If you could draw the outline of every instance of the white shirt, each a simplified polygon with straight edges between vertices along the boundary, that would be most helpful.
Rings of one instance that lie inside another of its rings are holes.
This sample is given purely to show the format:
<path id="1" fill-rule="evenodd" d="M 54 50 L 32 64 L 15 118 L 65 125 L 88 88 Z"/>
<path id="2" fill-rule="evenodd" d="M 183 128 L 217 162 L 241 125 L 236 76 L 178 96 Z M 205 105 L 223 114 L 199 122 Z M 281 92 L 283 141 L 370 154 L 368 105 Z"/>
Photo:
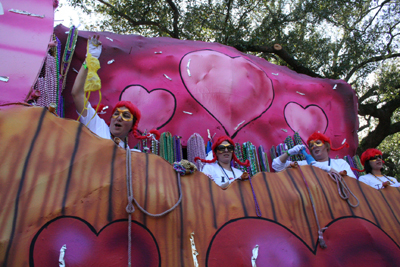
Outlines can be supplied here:
<path id="1" fill-rule="evenodd" d="M 90 103 L 88 101 L 87 111 L 87 115 L 85 116 L 80 116 L 80 122 L 87 126 L 90 130 L 100 137 L 105 139 L 109 139 L 112 140 L 112 139 L 109 127 L 104 120 L 99 117 L 96 112 L 92 107 Z M 125 143 L 121 140 L 118 145 L 123 148 L 125 147 Z M 136 149 L 131 149 L 131 151 L 141 152 L 140 150 Z"/>
<path id="2" fill-rule="evenodd" d="M 372 174 L 370 173 L 367 174 L 359 177 L 359 181 L 360 181 L 376 189 L 381 189 L 382 187 L 382 183 L 390 180 L 390 186 L 395 187 L 400 187 L 400 183 L 398 182 L 396 178 L 388 176 L 381 176 L 377 178 Z"/>
<path id="3" fill-rule="evenodd" d="M 202 172 L 208 176 L 211 179 L 218 185 L 224 187 L 225 187 L 237 179 L 240 179 L 243 172 L 240 170 L 236 168 L 232 167 L 233 172 L 229 170 L 223 169 L 218 163 L 218 161 L 215 162 L 210 164 L 206 163 L 204 167 L 203 166 Z"/>
<path id="4" fill-rule="evenodd" d="M 320 163 L 328 167 L 329 166 L 339 172 L 346 170 L 348 176 L 353 178 L 357 178 L 356 177 L 352 170 L 350 166 L 345 160 L 341 159 L 331 159 L 327 161 L 320 162 Z M 291 161 L 288 160 L 284 163 L 283 164 L 279 158 L 280 157 L 278 157 L 273 160 L 272 164 L 272 168 L 276 171 L 281 171 L 288 167 L 290 165 Z M 301 160 L 303 161 L 297 161 L 300 166 L 304 165 L 308 165 L 307 161 L 305 160 Z"/>

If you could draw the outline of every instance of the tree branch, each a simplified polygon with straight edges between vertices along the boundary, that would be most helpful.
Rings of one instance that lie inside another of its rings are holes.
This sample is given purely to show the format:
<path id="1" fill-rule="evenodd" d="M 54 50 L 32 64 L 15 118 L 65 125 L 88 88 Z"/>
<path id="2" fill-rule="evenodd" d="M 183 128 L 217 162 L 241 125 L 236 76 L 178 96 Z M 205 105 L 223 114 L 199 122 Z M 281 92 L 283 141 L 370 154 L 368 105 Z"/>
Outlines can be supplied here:
<path id="1" fill-rule="evenodd" d="M 228 0 L 227 7 L 227 11 L 224 24 L 226 26 L 223 28 L 227 29 L 228 21 L 229 21 L 231 8 L 232 0 Z M 227 39 L 228 37 L 226 33 L 224 34 L 225 36 L 225 43 L 227 43 Z"/>
<path id="2" fill-rule="evenodd" d="M 360 105 L 362 105 L 362 102 L 368 98 L 374 95 L 376 95 L 375 90 L 377 90 L 377 86 L 372 86 L 365 94 L 358 99 L 359 106 Z"/>
<path id="3" fill-rule="evenodd" d="M 120 11 L 112 5 L 107 2 L 103 0 L 96 0 L 103 4 L 107 6 L 114 11 L 120 16 L 127 20 L 130 24 L 131 26 L 150 25 L 155 26 L 159 28 L 163 31 L 165 32 L 172 37 L 174 37 L 174 36 L 173 32 L 170 31 L 164 27 L 162 27 L 159 23 L 151 21 L 136 21 L 132 18 L 124 13 Z"/>
<path id="4" fill-rule="evenodd" d="M 389 135 L 396 134 L 394 133 L 400 132 L 400 122 L 397 122 L 391 125 Z"/>
<path id="5" fill-rule="evenodd" d="M 170 36 L 177 39 L 179 39 L 179 30 L 178 26 L 179 16 L 180 16 L 179 11 L 177 7 L 173 1 L 171 0 L 166 0 L 169 5 L 171 8 L 173 12 L 173 36 Z"/>
<path id="6" fill-rule="evenodd" d="M 272 47 L 268 47 L 248 44 L 249 43 L 244 43 L 246 44 L 241 44 L 234 46 L 234 47 L 240 51 L 245 52 L 255 52 L 272 53 L 276 55 L 277 55 L 289 65 L 295 71 L 299 73 L 308 75 L 312 77 L 324 78 L 322 76 L 314 72 L 300 64 L 297 60 L 284 49 L 280 44 L 276 44 Z"/>
<path id="7" fill-rule="evenodd" d="M 373 57 L 359 64 L 352 69 L 348 74 L 345 79 L 345 81 L 349 81 L 349 80 L 351 77 L 357 70 L 366 65 L 369 63 L 376 62 L 391 58 L 400 57 L 400 53 L 397 53 L 388 55 L 380 56 Z"/>

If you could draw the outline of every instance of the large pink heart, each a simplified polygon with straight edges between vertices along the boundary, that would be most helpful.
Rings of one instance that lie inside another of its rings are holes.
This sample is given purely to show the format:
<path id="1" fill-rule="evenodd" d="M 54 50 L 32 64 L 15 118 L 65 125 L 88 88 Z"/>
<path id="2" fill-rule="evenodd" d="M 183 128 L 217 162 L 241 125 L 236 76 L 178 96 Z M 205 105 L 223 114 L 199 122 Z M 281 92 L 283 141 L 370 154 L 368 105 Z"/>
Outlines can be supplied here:
<path id="1" fill-rule="evenodd" d="M 237 57 L 233 58 L 219 52 L 207 50 L 189 53 L 182 58 L 180 66 L 181 77 L 186 88 L 193 98 L 207 110 L 223 127 L 228 135 L 234 137 L 239 130 L 252 121 L 258 118 L 271 106 L 274 96 L 273 86 L 271 81 L 263 70 L 250 61 L 242 57 Z"/>
<path id="2" fill-rule="evenodd" d="M 307 140 L 310 135 L 316 131 L 323 133 L 325 133 L 328 126 L 328 120 L 327 116 L 323 110 L 319 106 L 315 105 L 309 105 L 305 107 L 297 103 L 293 102 L 290 102 L 286 104 L 284 111 L 285 120 L 288 125 L 294 132 L 298 132 L 300 136 L 303 140 Z"/>
<path id="3" fill-rule="evenodd" d="M 151 91 L 149 91 L 145 88 L 139 85 L 128 85 L 121 93 L 120 100 L 125 100 L 130 101 L 138 107 L 141 112 L 142 117 L 139 123 L 138 128 L 142 133 L 146 130 L 149 131 L 153 129 L 159 129 L 166 125 L 172 118 L 175 112 L 176 106 L 176 99 L 174 95 L 169 91 L 165 89 L 154 89 Z"/>
<path id="4" fill-rule="evenodd" d="M 128 260 L 128 224 L 126 220 L 112 222 L 97 233 L 93 227 L 88 223 L 79 218 L 73 217 L 60 217 L 46 224 L 37 234 L 34 238 L 31 245 L 30 260 L 30 266 L 56 266 L 59 259 L 61 247 L 65 244 L 66 248 L 64 259 L 67 266 L 103 266 L 112 267 L 127 266 Z M 132 251 L 131 249 L 132 266 L 160 266 L 160 256 L 158 247 L 154 238 L 150 232 L 143 226 L 135 222 L 132 222 Z"/>
<path id="5" fill-rule="evenodd" d="M 302 266 L 315 267 L 320 266 L 329 267 L 344 266 L 348 267 L 369 266 L 400 266 L 400 249 L 381 229 L 366 220 L 357 218 L 346 218 L 338 220 L 330 225 L 324 234 L 324 239 L 328 248 L 322 249 L 316 244 L 313 248 L 308 247 L 301 239 L 288 229 L 273 221 L 260 218 L 245 218 L 229 222 L 219 229 L 209 246 L 205 265 L 209 267 L 230 266 L 251 266 L 252 250 L 258 244 L 258 256 L 256 262 L 257 266 Z M 317 241 L 318 234 L 313 232 L 313 238 Z"/>

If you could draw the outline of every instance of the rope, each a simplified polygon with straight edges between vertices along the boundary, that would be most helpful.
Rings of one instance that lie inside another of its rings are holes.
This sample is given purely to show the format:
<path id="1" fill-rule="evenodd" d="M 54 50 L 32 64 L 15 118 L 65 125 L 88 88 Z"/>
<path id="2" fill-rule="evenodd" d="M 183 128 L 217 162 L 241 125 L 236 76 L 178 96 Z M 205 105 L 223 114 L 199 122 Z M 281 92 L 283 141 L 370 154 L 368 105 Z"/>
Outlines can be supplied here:
<path id="1" fill-rule="evenodd" d="M 350 206 L 355 208 L 359 206 L 359 201 L 358 199 L 349 188 L 348 186 L 341 175 L 336 173 L 328 173 L 334 182 L 336 182 L 339 196 L 344 200 L 346 200 Z M 349 195 L 351 195 L 356 199 L 357 203 L 356 205 L 355 205 L 350 202 Z"/>
<path id="2" fill-rule="evenodd" d="M 132 245 L 131 234 L 132 214 L 135 210 L 134 206 L 133 206 L 132 202 L 134 202 L 141 211 L 147 215 L 154 217 L 160 217 L 170 212 L 176 208 L 180 203 L 182 199 L 181 181 L 180 177 L 180 173 L 177 173 L 179 194 L 179 199 L 175 205 L 169 209 L 163 212 L 158 214 L 154 214 L 150 213 L 141 207 L 136 200 L 133 195 L 132 176 L 132 169 L 131 154 L 131 150 L 127 144 L 126 153 L 126 178 L 127 188 L 128 204 L 126 208 L 126 211 L 128 214 L 128 267 L 131 267 L 131 251 Z"/>
<path id="3" fill-rule="evenodd" d="M 317 214 L 316 209 L 312 195 L 307 182 L 303 173 L 299 165 L 298 168 L 305 184 L 307 189 L 312 206 L 318 229 L 318 240 L 320 247 L 324 249 L 325 248 L 327 247 L 326 243 L 323 238 L 323 231 L 327 229 L 327 227 L 321 228 L 319 222 Z"/>
<path id="4" fill-rule="evenodd" d="M 132 182 L 131 161 L 131 152 L 128 145 L 128 149 L 126 149 L 126 173 L 127 181 L 126 179 L 127 184 L 127 188 L 128 204 L 126 208 L 126 210 L 128 214 L 128 266 L 131 267 L 131 246 L 132 248 L 131 232 L 132 214 L 135 210 L 133 204 L 132 206 L 133 193 Z"/>

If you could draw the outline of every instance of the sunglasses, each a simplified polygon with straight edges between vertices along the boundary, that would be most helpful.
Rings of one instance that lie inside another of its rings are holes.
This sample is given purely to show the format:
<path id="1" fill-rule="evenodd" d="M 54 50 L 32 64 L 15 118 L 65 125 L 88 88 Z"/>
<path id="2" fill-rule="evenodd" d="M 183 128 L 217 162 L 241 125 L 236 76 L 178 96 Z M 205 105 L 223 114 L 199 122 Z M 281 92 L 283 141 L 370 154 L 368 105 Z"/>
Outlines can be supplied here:
<path id="1" fill-rule="evenodd" d="M 132 113 L 127 109 L 123 109 L 117 108 L 113 115 L 112 114 L 112 118 L 116 119 L 120 116 L 124 121 L 132 121 L 134 117 Z"/>
<path id="2" fill-rule="evenodd" d="M 324 143 L 323 141 L 319 140 L 313 140 L 309 142 L 309 149 L 312 150 L 313 148 L 322 146 Z"/>
<path id="3" fill-rule="evenodd" d="M 234 150 L 234 146 L 230 144 L 222 145 L 222 144 L 218 146 L 217 146 L 216 150 L 220 153 L 224 153 L 227 149 L 228 152 L 233 152 Z"/>
<path id="4" fill-rule="evenodd" d="M 375 155 L 375 156 L 369 159 L 369 161 L 376 161 L 378 159 L 382 159 L 382 155 Z"/>

